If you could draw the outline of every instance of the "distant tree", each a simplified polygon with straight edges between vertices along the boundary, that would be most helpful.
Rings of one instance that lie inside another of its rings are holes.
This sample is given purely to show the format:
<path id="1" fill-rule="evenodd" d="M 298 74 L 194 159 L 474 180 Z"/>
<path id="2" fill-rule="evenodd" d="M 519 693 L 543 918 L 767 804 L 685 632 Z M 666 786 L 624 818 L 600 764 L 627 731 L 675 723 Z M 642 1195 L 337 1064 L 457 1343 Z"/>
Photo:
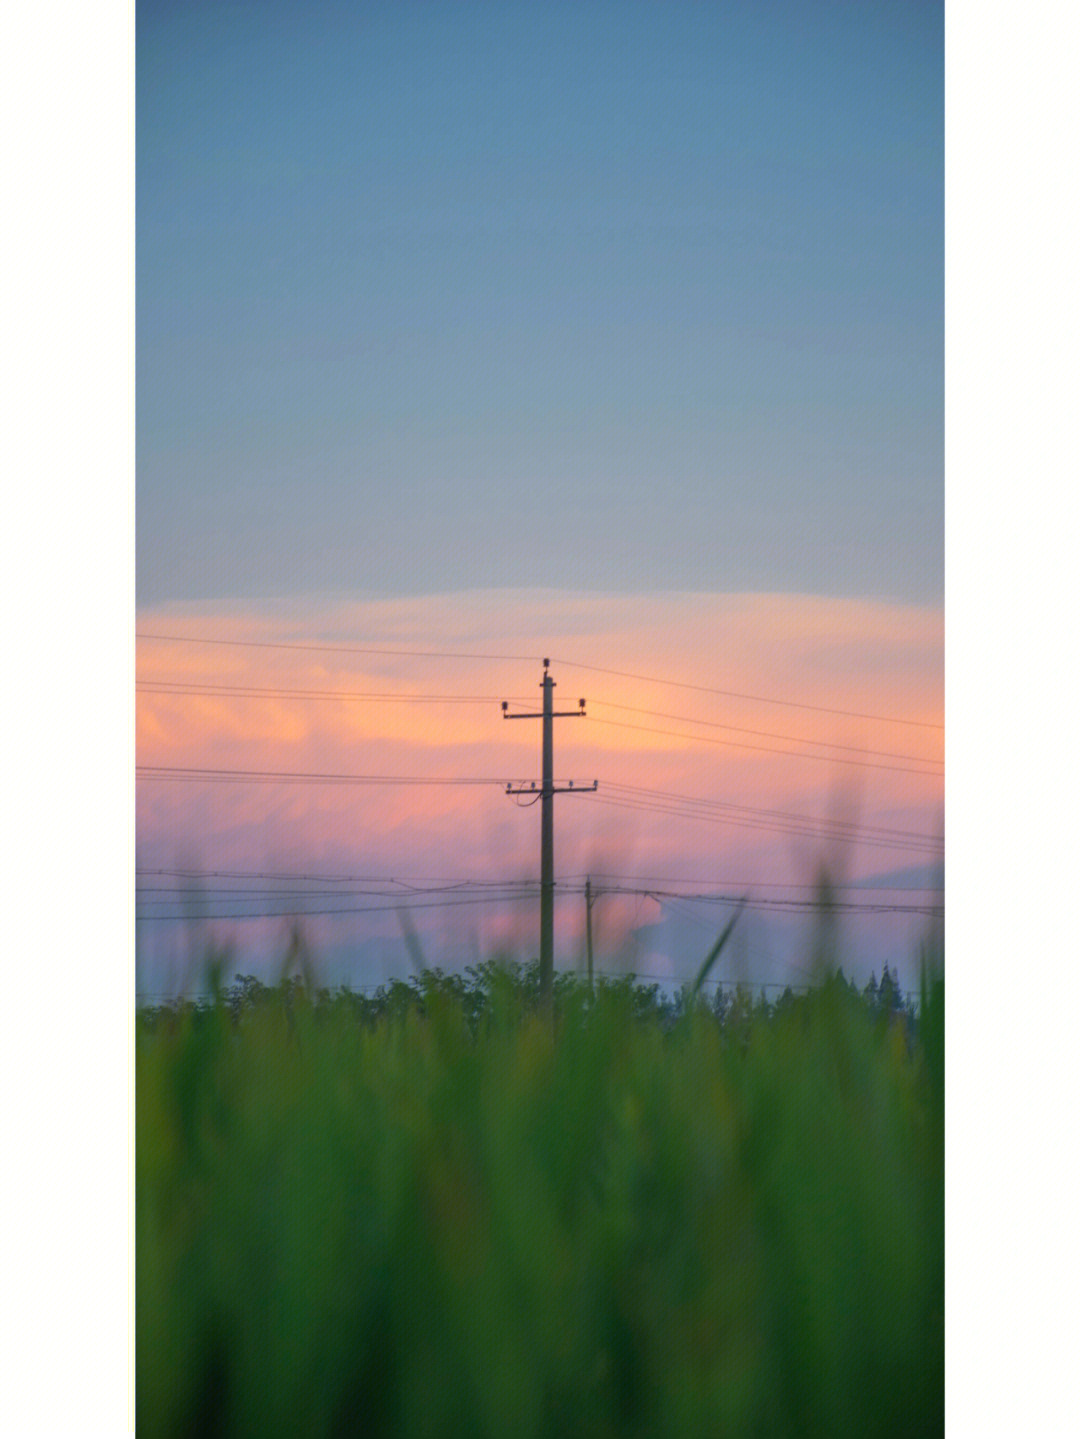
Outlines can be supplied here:
<path id="1" fill-rule="evenodd" d="M 887 965 L 885 965 L 878 993 L 878 1007 L 881 1012 L 892 1013 L 901 1011 L 904 1006 L 904 998 L 896 975 L 890 972 Z"/>
<path id="2" fill-rule="evenodd" d="M 723 985 L 718 983 L 711 1007 L 713 1014 L 720 1024 L 724 1023 L 731 1005 L 731 997 L 725 990 Z"/>
<path id="3" fill-rule="evenodd" d="M 266 986 L 255 976 L 238 973 L 235 977 L 235 983 L 224 991 L 223 997 L 230 1011 L 234 1023 L 238 1023 L 243 1013 L 258 1004 L 267 994 Z"/>
<path id="4" fill-rule="evenodd" d="M 790 984 L 785 987 L 779 999 L 775 1004 L 773 1012 L 778 1014 L 789 1010 L 795 1005 L 795 996 Z"/>
<path id="5" fill-rule="evenodd" d="M 878 987 L 877 1004 L 879 1011 L 888 1011 L 891 1007 L 894 984 L 887 963 L 883 967 L 882 977 Z"/>

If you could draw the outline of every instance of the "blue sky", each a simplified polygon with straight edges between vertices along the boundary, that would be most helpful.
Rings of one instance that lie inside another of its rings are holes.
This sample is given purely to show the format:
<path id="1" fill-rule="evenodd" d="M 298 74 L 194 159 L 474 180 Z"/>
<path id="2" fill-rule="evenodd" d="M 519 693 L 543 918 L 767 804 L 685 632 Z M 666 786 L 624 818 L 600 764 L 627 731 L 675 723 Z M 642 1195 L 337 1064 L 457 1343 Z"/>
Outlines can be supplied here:
<path id="1" fill-rule="evenodd" d="M 533 585 L 639 593 L 666 589 L 795 592 L 939 603 L 942 589 L 942 17 L 939 5 L 895 4 L 329 4 L 140 4 L 137 15 L 138 477 L 137 563 L 139 604 L 326 593 L 388 595 Z"/>

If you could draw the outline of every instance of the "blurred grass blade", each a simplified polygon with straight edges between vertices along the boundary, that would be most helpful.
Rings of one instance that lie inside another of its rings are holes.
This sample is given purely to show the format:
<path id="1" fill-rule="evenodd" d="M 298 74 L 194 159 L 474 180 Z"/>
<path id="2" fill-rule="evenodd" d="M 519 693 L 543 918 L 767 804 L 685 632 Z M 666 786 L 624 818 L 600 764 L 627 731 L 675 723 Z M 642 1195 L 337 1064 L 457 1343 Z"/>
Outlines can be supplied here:
<path id="1" fill-rule="evenodd" d="M 569 974 L 554 985 L 555 1026 L 540 1018 L 538 966 L 493 960 L 463 975 L 432 969 L 374 992 L 302 988 L 291 973 L 271 987 L 245 974 L 215 999 L 140 1010 L 136 1047 L 136 1415 L 142 1436 L 365 1435 L 369 1439 L 632 1439 L 794 1435 L 895 1439 L 944 1433 L 944 983 L 928 960 L 918 1025 L 890 1025 L 847 983 L 768 1006 L 741 990 L 725 1009 L 694 1004 L 740 918 L 740 902 L 685 992 L 604 979 L 592 995 Z"/>
<path id="2" fill-rule="evenodd" d="M 405 908 L 401 907 L 396 911 L 400 924 L 405 944 L 409 955 L 410 961 L 417 976 L 421 975 L 426 968 L 423 952 L 416 929 L 411 917 Z"/>
<path id="3" fill-rule="evenodd" d="M 732 933 L 746 903 L 745 895 L 739 902 L 734 912 L 702 964 L 689 995 L 688 1012 L 691 1010 L 714 964 L 719 957 Z"/>

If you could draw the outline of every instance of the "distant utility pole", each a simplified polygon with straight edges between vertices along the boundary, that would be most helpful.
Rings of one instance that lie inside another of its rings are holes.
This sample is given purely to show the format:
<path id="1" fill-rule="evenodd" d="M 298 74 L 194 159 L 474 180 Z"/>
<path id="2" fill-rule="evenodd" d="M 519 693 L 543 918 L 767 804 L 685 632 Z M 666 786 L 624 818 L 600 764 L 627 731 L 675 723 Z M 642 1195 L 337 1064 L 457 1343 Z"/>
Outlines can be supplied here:
<path id="1" fill-rule="evenodd" d="M 588 985 L 591 993 L 593 986 L 593 949 L 592 926 L 592 907 L 596 896 L 592 895 L 591 878 L 587 876 L 585 888 L 586 912 L 586 945 Z"/>
<path id="2" fill-rule="evenodd" d="M 597 790 L 597 780 L 589 787 L 575 789 L 572 782 L 567 786 L 556 789 L 553 779 L 553 718 L 558 717 L 585 717 L 585 701 L 582 697 L 577 711 L 557 712 L 553 711 L 553 691 L 555 684 L 549 673 L 549 659 L 543 658 L 543 708 L 541 713 L 509 714 L 507 701 L 502 702 L 503 719 L 542 718 L 543 762 L 542 783 L 539 795 L 541 803 L 540 965 L 541 1003 L 546 1006 L 550 1004 L 553 981 L 553 905 L 554 883 L 553 822 L 553 797 L 555 793 L 585 793 Z M 523 786 L 515 790 L 511 785 L 507 785 L 507 794 L 536 793 L 534 781 L 528 789 Z"/>

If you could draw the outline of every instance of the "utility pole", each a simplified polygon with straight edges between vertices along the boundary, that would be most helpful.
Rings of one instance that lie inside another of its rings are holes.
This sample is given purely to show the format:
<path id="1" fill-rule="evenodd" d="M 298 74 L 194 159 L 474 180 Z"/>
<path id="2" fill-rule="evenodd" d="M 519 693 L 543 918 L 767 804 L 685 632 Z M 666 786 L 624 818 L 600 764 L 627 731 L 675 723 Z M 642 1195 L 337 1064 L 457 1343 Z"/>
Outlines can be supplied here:
<path id="1" fill-rule="evenodd" d="M 543 678 L 543 707 L 540 713 L 508 714 L 508 702 L 502 701 L 503 719 L 542 719 L 542 781 L 539 796 L 541 804 L 540 963 L 541 1003 L 545 1008 L 550 1005 L 553 980 L 553 912 L 554 883 L 553 798 L 556 793 L 585 793 L 597 790 L 597 780 L 589 787 L 575 789 L 572 780 L 567 787 L 555 788 L 553 774 L 553 718 L 558 717 L 585 717 L 585 698 L 579 699 L 579 707 L 576 711 L 554 712 L 553 707 L 553 690 L 556 685 L 549 672 L 549 659 L 545 658 Z M 516 790 L 508 783 L 507 794 L 535 794 L 536 786 L 534 781 L 528 790 L 523 786 Z"/>
<path id="2" fill-rule="evenodd" d="M 593 950 L 592 927 L 592 907 L 594 899 L 591 886 L 591 877 L 587 876 L 585 888 L 586 912 L 586 944 L 588 985 L 591 993 L 593 988 Z"/>

